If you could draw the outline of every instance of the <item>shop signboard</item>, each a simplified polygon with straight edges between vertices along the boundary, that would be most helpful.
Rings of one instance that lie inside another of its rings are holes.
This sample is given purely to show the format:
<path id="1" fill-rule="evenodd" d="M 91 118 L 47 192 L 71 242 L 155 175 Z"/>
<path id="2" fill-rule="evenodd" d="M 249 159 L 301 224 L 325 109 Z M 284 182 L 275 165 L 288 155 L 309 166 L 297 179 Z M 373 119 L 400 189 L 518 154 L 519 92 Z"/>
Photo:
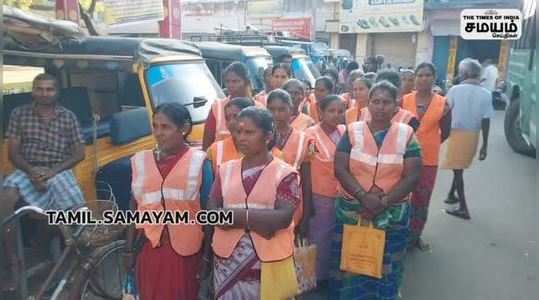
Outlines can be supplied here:
<path id="1" fill-rule="evenodd" d="M 277 18 L 272 20 L 272 32 L 287 32 L 295 37 L 307 39 L 311 39 L 311 18 Z"/>
<path id="2" fill-rule="evenodd" d="M 164 18 L 163 0 L 104 0 L 105 14 L 105 23 L 110 26 L 152 21 L 162 21 Z"/>
<path id="3" fill-rule="evenodd" d="M 343 0 L 341 5 L 339 31 L 341 33 L 372 33 L 395 32 L 418 32 L 423 30 L 423 14 L 424 0 Z"/>

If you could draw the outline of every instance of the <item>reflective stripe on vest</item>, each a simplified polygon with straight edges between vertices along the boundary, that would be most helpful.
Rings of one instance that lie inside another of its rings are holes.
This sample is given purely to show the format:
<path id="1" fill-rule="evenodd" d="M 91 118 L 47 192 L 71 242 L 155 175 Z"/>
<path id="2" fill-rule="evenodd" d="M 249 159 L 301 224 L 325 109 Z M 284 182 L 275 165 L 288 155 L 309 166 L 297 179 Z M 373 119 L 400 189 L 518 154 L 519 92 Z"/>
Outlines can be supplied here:
<path id="1" fill-rule="evenodd" d="M 219 172 L 224 208 L 246 208 L 246 203 L 249 208 L 274 209 L 278 185 L 284 178 L 292 173 L 297 172 L 288 165 L 275 157 L 263 170 L 249 195 L 246 194 L 243 186 L 241 170 L 242 160 L 234 160 L 223 164 Z M 294 221 L 288 227 L 277 231 L 271 239 L 267 240 L 252 230 L 248 233 L 252 239 L 257 256 L 260 260 L 265 262 L 282 260 L 293 255 L 293 246 L 294 235 L 293 231 Z M 242 236 L 247 233 L 242 229 L 230 229 L 224 230 L 216 226 L 214 233 L 212 245 L 215 254 L 220 257 L 229 258 Z"/>
<path id="2" fill-rule="evenodd" d="M 312 156 L 311 161 L 311 176 L 313 193 L 332 198 L 337 196 L 339 188 L 339 184 L 334 174 L 334 157 L 336 149 L 336 146 L 319 125 L 307 129 L 306 132 L 310 140 L 314 140 L 316 147 L 319 151 Z M 338 125 L 338 130 L 341 135 L 343 134 L 346 128 L 344 125 Z"/>
<path id="3" fill-rule="evenodd" d="M 386 193 L 390 192 L 400 180 L 402 175 L 404 160 L 404 155 L 409 141 L 413 134 L 413 129 L 409 126 L 403 123 L 393 122 L 387 134 L 381 147 L 378 147 L 366 122 L 359 121 L 353 123 L 348 126 L 349 137 L 352 148 L 350 155 L 350 170 L 362 187 L 367 191 L 376 186 Z"/>
<path id="4" fill-rule="evenodd" d="M 231 98 L 227 97 L 226 98 L 215 101 L 212 106 L 212 112 L 214 113 L 214 117 L 216 122 L 215 135 L 215 141 L 220 141 L 231 135 L 226 126 L 225 109 L 226 105 Z"/>
<path id="5" fill-rule="evenodd" d="M 135 154 L 131 159 L 133 176 L 132 183 L 132 190 L 139 211 L 151 210 L 164 211 L 190 211 L 192 219 L 200 209 L 200 188 L 202 180 L 202 167 L 206 156 L 204 152 L 190 148 L 171 170 L 167 177 L 163 179 L 156 165 L 152 150 L 144 151 Z M 200 225 L 176 224 L 167 226 L 172 248 L 179 254 L 184 256 L 193 255 L 200 250 L 203 238 L 203 233 Z M 141 229 L 154 248 L 159 246 L 161 235 L 164 229 L 164 225 L 155 225 L 141 224 L 136 227 Z"/>
<path id="6" fill-rule="evenodd" d="M 283 160 L 294 168 L 298 170 L 300 167 L 305 157 L 306 153 L 306 133 L 293 129 L 285 145 L 281 151 Z"/>
<path id="7" fill-rule="evenodd" d="M 443 115 L 445 104 L 445 98 L 435 93 L 425 113 L 421 118 L 419 127 L 416 132 L 417 139 L 421 147 L 423 165 L 432 166 L 437 166 L 438 162 L 441 143 L 441 135 L 440 122 L 444 115 Z M 419 121 L 416 98 L 417 92 L 413 92 L 403 97 L 403 107 L 412 113 Z"/>
<path id="8" fill-rule="evenodd" d="M 211 157 L 213 170 L 215 172 L 217 172 L 218 168 L 224 163 L 231 160 L 238 159 L 242 157 L 241 153 L 237 150 L 234 144 L 232 137 L 228 137 L 223 140 L 213 143 L 207 150 Z"/>

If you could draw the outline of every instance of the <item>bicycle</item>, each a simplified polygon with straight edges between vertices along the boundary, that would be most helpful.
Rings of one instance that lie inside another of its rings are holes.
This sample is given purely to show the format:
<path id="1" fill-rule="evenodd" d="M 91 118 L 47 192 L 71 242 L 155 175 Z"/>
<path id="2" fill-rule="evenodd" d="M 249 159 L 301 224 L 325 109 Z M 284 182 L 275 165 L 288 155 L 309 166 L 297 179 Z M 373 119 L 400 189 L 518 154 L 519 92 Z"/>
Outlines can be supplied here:
<path id="1" fill-rule="evenodd" d="M 122 286 L 125 279 L 123 260 L 121 256 L 125 249 L 126 244 L 125 240 L 117 240 L 124 232 L 124 227 L 117 225 L 99 225 L 58 225 L 64 239 L 65 247 L 60 257 L 56 263 L 42 262 L 28 269 L 25 268 L 24 249 L 20 229 L 17 238 L 17 254 L 20 273 L 16 278 L 18 285 L 15 297 L 19 299 L 36 299 L 69 300 L 118 299 L 122 299 Z M 20 226 L 20 219 L 25 216 L 32 215 L 45 216 L 44 211 L 38 207 L 30 206 L 23 206 L 3 222 L 2 226 L 15 222 L 15 226 Z M 94 217 L 101 215 L 104 210 L 117 210 L 117 204 L 110 200 L 96 200 L 83 207 L 76 209 L 91 210 Z M 39 286 L 32 286 L 35 281 L 46 273 L 48 277 Z M 52 265 L 52 271 L 46 272 Z M 30 278 L 34 278 L 34 282 L 29 282 Z"/>

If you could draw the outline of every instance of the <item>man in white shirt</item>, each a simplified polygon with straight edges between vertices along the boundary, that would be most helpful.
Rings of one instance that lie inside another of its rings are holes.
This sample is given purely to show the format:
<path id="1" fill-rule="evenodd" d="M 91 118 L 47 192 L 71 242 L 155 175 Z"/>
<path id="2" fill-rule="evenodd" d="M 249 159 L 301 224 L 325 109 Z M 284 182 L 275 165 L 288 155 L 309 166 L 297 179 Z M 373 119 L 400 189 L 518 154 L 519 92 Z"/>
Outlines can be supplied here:
<path id="1" fill-rule="evenodd" d="M 489 59 L 485 59 L 483 63 L 483 69 L 481 77 L 481 86 L 485 88 L 491 92 L 491 93 L 495 91 L 497 86 L 498 72 L 498 70 L 496 66 L 493 61 L 494 60 Z"/>
<path id="2" fill-rule="evenodd" d="M 452 186 L 445 202 L 449 204 L 459 204 L 459 209 L 445 210 L 449 214 L 464 219 L 471 219 L 466 202 L 464 192 L 463 170 L 470 166 L 475 156 L 479 142 L 479 133 L 482 132 L 482 144 L 480 151 L 479 160 L 486 160 L 490 122 L 490 120 L 494 115 L 491 92 L 480 86 L 481 66 L 477 60 L 467 58 L 459 63 L 459 77 L 463 79 L 460 84 L 452 87 L 447 94 L 447 102 L 451 109 L 452 117 L 451 132 L 446 145 L 446 155 L 442 157 L 441 168 L 453 170 L 454 174 Z"/>

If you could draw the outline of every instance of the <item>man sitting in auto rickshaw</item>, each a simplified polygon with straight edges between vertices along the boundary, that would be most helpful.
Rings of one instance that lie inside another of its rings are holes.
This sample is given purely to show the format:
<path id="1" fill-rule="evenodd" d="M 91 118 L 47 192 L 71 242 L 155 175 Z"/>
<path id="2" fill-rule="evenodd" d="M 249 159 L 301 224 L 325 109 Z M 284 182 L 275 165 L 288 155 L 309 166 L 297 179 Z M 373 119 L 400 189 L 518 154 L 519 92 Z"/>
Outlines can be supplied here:
<path id="1" fill-rule="evenodd" d="M 32 103 L 15 108 L 11 114 L 7 131 L 9 160 L 13 164 L 15 171 L 5 178 L 0 196 L 0 222 L 13 213 L 15 207 L 26 205 L 36 206 L 45 209 L 65 210 L 84 203 L 83 194 L 71 169 L 78 163 L 84 159 L 84 142 L 78 121 L 74 113 L 58 104 L 59 92 L 59 82 L 55 76 L 48 74 L 40 74 L 33 80 L 32 93 Z M 2 239 L 4 255 L 12 275 L 4 279 L 3 290 L 11 290 L 15 288 L 14 276 L 17 271 L 17 259 L 14 247 L 16 234 L 10 223 L 2 229 Z M 44 237 L 44 234 L 36 234 L 35 237 Z"/>

